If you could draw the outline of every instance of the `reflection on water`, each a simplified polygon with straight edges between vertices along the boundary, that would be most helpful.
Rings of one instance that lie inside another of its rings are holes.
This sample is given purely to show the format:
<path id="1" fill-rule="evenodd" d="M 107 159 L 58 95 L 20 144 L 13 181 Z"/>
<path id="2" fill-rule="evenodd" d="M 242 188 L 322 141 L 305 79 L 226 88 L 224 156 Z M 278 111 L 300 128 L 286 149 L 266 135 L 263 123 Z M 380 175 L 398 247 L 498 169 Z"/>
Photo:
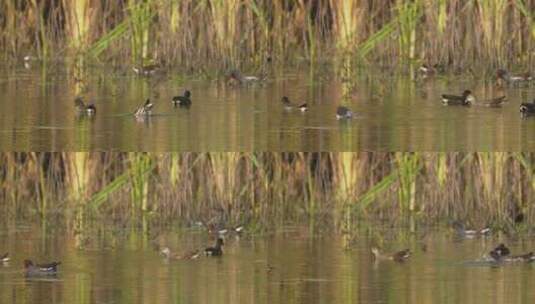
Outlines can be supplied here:
<path id="1" fill-rule="evenodd" d="M 344 249 L 342 238 L 331 235 L 310 235 L 304 230 L 295 229 L 272 235 L 258 236 L 245 234 L 240 239 L 228 238 L 221 258 L 204 257 L 189 261 L 168 261 L 158 254 L 155 245 L 168 246 L 179 252 L 211 244 L 212 240 L 202 231 L 176 231 L 163 233 L 156 240 L 150 241 L 140 233 L 122 235 L 103 232 L 92 233 L 82 249 L 76 249 L 71 238 L 60 228 L 45 234 L 40 228 L 12 229 L 0 236 L 0 247 L 12 253 L 12 264 L 0 268 L 0 303 L 7 303 L 521 303 L 534 303 L 535 291 L 530 287 L 535 270 L 532 264 L 507 265 L 495 267 L 482 263 L 471 263 L 501 240 L 494 238 L 458 241 L 448 234 L 435 232 L 429 233 L 424 241 L 409 233 L 383 232 L 358 234 L 355 243 L 348 249 Z M 42 261 L 57 259 L 63 260 L 58 278 L 28 280 L 23 277 L 21 266 L 22 260 L 29 257 Z M 379 243 L 389 249 L 410 247 L 414 254 L 405 264 L 386 261 L 374 263 L 370 254 L 370 245 Z M 513 252 L 529 251 L 535 246 L 533 242 L 507 241 Z"/>
<path id="2" fill-rule="evenodd" d="M 535 150 L 535 118 L 521 119 L 519 115 L 519 104 L 535 97 L 534 87 L 517 87 L 499 91 L 484 82 L 464 77 L 455 79 L 437 78 L 416 82 L 404 77 L 395 77 L 385 73 L 365 72 L 351 78 L 351 83 L 333 75 L 310 76 L 307 70 L 274 73 L 265 85 L 236 88 L 227 87 L 220 81 L 185 79 L 171 72 L 150 79 L 137 77 L 129 70 L 89 69 L 83 83 L 73 77 L 67 66 L 44 71 L 39 68 L 6 70 L 0 73 L 0 116 L 0 150 L 147 150 L 158 151 L 179 150 L 226 151 L 231 150 L 296 151 L 327 150 L 331 151 L 358 150 L 420 151 L 425 150 Z M 502 108 L 473 107 L 444 107 L 439 99 L 442 93 L 457 94 L 470 87 L 477 97 L 484 99 L 506 94 L 509 100 Z M 97 105 L 96 117 L 79 117 L 74 110 L 74 101 L 77 90 L 81 90 L 86 100 Z M 135 119 L 131 113 L 149 97 L 154 103 L 154 116 L 144 119 Z M 181 94 L 186 88 L 192 91 L 192 105 L 190 109 L 173 107 L 171 97 Z M 307 102 L 310 107 L 306 113 L 285 110 L 279 99 L 286 94 L 295 104 Z M 335 112 L 338 105 L 345 105 L 360 115 L 349 121 L 336 121 Z"/>

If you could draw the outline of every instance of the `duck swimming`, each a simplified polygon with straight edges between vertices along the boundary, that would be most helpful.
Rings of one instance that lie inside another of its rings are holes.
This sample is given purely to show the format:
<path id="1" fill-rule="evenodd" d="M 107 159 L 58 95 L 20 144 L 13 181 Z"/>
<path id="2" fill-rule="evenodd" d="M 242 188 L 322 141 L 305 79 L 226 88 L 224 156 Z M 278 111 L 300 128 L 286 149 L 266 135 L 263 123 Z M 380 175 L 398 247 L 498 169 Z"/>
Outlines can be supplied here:
<path id="1" fill-rule="evenodd" d="M 418 68 L 418 72 L 425 77 L 430 76 L 435 74 L 436 72 L 435 68 L 430 66 L 429 65 L 424 63 Z"/>
<path id="2" fill-rule="evenodd" d="M 531 81 L 533 79 L 530 73 L 528 72 L 518 75 L 510 75 L 508 71 L 504 69 L 498 69 L 496 73 L 496 84 L 501 87 L 511 84 L 515 84 L 527 82 Z"/>
<path id="3" fill-rule="evenodd" d="M 520 262 L 529 263 L 535 261 L 535 255 L 533 252 L 529 252 L 525 254 L 524 254 L 508 256 L 503 259 L 506 262 L 513 262 L 511 263 Z"/>
<path id="4" fill-rule="evenodd" d="M 266 75 L 262 76 L 263 77 L 251 76 L 242 76 L 241 72 L 239 70 L 235 69 L 233 70 L 225 76 L 226 79 L 226 84 L 230 86 L 247 85 L 260 82 L 266 79 Z"/>
<path id="5" fill-rule="evenodd" d="M 535 256 L 533 252 L 529 252 L 524 254 L 514 255 L 510 255 L 510 250 L 503 243 L 498 245 L 498 246 L 488 253 L 488 257 L 490 258 L 492 262 L 506 262 L 510 263 L 521 262 L 529 263 L 535 261 Z"/>
<path id="6" fill-rule="evenodd" d="M 506 100 L 506 96 L 501 96 L 499 97 L 498 97 L 490 99 L 478 101 L 477 105 L 491 107 L 501 107 L 504 102 L 505 104 Z"/>
<path id="7" fill-rule="evenodd" d="M 502 259 L 510 254 L 510 250 L 502 243 L 488 253 L 488 255 L 494 262 L 498 262 L 502 261 Z"/>
<path id="8" fill-rule="evenodd" d="M 468 106 L 475 102 L 476 100 L 471 91 L 469 90 L 465 90 L 462 94 L 461 96 L 444 94 L 442 96 L 442 101 L 444 105 L 457 105 Z"/>
<path id="9" fill-rule="evenodd" d="M 150 101 L 150 99 L 147 99 L 145 103 L 143 105 L 136 109 L 135 113 L 134 111 L 134 116 L 139 117 L 147 116 L 150 115 L 153 107 L 153 105 Z"/>
<path id="10" fill-rule="evenodd" d="M 298 106 L 293 105 L 290 100 L 287 96 L 283 96 L 281 100 L 285 110 L 290 111 L 295 108 L 299 109 L 301 112 L 305 112 L 308 110 L 308 106 L 307 103 L 304 103 Z"/>
<path id="11" fill-rule="evenodd" d="M 179 255 L 175 254 L 172 254 L 170 249 L 168 247 L 164 247 L 161 251 L 161 253 L 164 257 L 168 259 L 181 260 L 186 260 L 197 259 L 200 255 L 200 251 L 198 250 L 189 251 Z"/>
<path id="12" fill-rule="evenodd" d="M 75 100 L 75 106 L 76 110 L 80 113 L 84 113 L 88 115 L 92 115 L 96 113 L 96 108 L 94 104 L 90 104 L 86 105 L 81 97 L 77 97 Z"/>
<path id="13" fill-rule="evenodd" d="M 185 90 L 183 94 L 183 96 L 176 96 L 172 98 L 172 103 L 173 101 L 174 106 L 187 107 L 191 106 L 191 93 L 189 90 Z"/>
<path id="14" fill-rule="evenodd" d="M 24 261 L 24 265 L 26 276 L 41 276 L 56 275 L 58 270 L 57 269 L 58 265 L 62 264 L 60 263 L 62 262 L 54 262 L 46 264 L 34 264 L 30 259 L 29 261 L 28 259 Z"/>
<path id="15" fill-rule="evenodd" d="M 344 106 L 340 106 L 337 108 L 336 115 L 337 120 L 344 119 L 351 119 L 353 116 L 353 112 L 348 108 Z"/>
<path id="16" fill-rule="evenodd" d="M 480 229 L 466 229 L 464 224 L 459 221 L 455 221 L 453 224 L 453 228 L 454 228 L 458 236 L 461 237 L 469 239 L 474 238 L 481 236 L 487 236 L 491 233 L 491 229 L 489 227 L 485 227 Z"/>
<path id="17" fill-rule="evenodd" d="M 403 262 L 408 259 L 411 255 L 411 253 L 409 249 L 407 249 L 396 252 L 389 254 L 385 254 L 381 253 L 379 249 L 376 247 L 372 247 L 371 251 L 373 255 L 376 260 L 390 260 L 398 262 Z"/>
<path id="18" fill-rule="evenodd" d="M 523 115 L 530 115 L 535 114 L 535 99 L 530 103 L 522 103 L 520 106 L 520 113 Z"/>
<path id="19" fill-rule="evenodd" d="M 140 66 L 135 66 L 132 68 L 135 74 L 142 76 L 150 76 L 154 74 L 160 68 L 159 64 L 150 64 L 152 65 Z"/>
<path id="20" fill-rule="evenodd" d="M 223 253 L 221 246 L 222 247 L 224 243 L 224 242 L 222 238 L 218 238 L 214 247 L 209 247 L 204 250 L 205 255 L 210 256 L 221 256 Z"/>

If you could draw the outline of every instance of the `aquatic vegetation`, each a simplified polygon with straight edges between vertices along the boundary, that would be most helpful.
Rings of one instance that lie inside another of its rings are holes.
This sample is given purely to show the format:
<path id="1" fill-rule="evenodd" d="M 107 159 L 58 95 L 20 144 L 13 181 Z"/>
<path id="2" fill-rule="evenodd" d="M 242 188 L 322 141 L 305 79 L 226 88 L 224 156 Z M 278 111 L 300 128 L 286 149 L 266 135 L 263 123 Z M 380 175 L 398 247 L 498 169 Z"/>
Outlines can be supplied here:
<path id="1" fill-rule="evenodd" d="M 128 10 L 130 16 L 131 42 L 132 58 L 134 62 L 140 62 L 144 64 L 150 59 L 149 52 L 150 34 L 151 20 L 155 13 L 153 11 L 151 5 L 151 1 L 143 1 L 139 3 L 132 0 L 128 1 L 129 5 Z"/>
<path id="2" fill-rule="evenodd" d="M 65 14 L 65 31 L 70 39 L 70 48 L 76 52 L 85 49 L 88 44 L 89 35 L 89 28 L 92 16 L 91 15 L 90 0 L 81 0 L 70 3 L 72 5 L 67 5 L 64 10 Z M 92 3 L 92 6 L 96 4 Z"/>
<path id="3" fill-rule="evenodd" d="M 312 220 L 331 222 L 340 227 L 351 227 L 353 221 L 362 218 L 375 218 L 393 221 L 409 217 L 425 221 L 433 219 L 457 219 L 468 227 L 514 228 L 532 223 L 533 206 L 529 203 L 534 195 L 533 177 L 535 156 L 530 153 L 266 153 L 194 153 L 168 154 L 146 153 L 6 153 L 0 154 L 0 194 L 3 199 L 0 210 L 15 217 L 32 216 L 36 213 L 45 218 L 56 216 L 74 220 L 81 225 L 91 218 L 171 221 L 178 220 L 188 223 L 197 221 L 226 223 L 228 227 L 239 224 L 247 224 L 255 229 L 289 221 Z"/>
<path id="4" fill-rule="evenodd" d="M 438 62 L 463 68 L 481 62 L 496 66 L 532 63 L 530 53 L 535 35 L 535 26 L 533 19 L 534 2 L 525 0 L 509 1 L 466 1 L 450 0 L 428 1 L 417 0 L 375 1 L 331 1 L 325 0 L 303 1 L 235 0 L 187 0 L 101 1 L 95 0 L 46 2 L 31 0 L 24 1 L 8 0 L 0 3 L 0 53 L 9 58 L 26 56 L 27 50 L 41 58 L 64 57 L 64 50 L 71 50 L 70 54 L 87 54 L 91 57 L 105 60 L 117 58 L 129 63 L 148 64 L 155 60 L 188 67 L 199 67 L 209 65 L 225 68 L 232 66 L 261 64 L 266 57 L 273 57 L 278 62 L 293 62 L 304 59 L 311 62 L 340 56 L 394 63 L 421 61 Z"/>

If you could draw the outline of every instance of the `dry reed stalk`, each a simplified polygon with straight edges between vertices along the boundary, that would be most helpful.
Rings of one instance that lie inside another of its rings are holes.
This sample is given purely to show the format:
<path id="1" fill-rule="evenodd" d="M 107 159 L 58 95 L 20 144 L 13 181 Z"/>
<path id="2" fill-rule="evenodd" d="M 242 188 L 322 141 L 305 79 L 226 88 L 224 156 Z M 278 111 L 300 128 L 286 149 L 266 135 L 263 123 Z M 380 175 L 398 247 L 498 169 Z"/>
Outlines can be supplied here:
<path id="1" fill-rule="evenodd" d="M 69 190 L 67 192 L 69 196 L 70 201 L 76 204 L 83 203 L 87 198 L 89 181 L 90 173 L 89 175 L 88 164 L 89 160 L 88 153 L 82 152 L 76 152 L 72 153 L 64 153 L 63 156 L 65 164 L 67 169 L 66 182 Z"/>
<path id="2" fill-rule="evenodd" d="M 333 18 L 336 22 L 334 25 L 334 30 L 336 34 L 337 38 L 338 49 L 343 52 L 350 52 L 355 48 L 356 44 L 359 39 L 358 35 L 361 21 L 362 21 L 361 2 L 357 0 L 339 1 L 331 1 L 331 6 L 333 9 Z"/>
<path id="3" fill-rule="evenodd" d="M 36 16 L 37 22 L 37 29 L 40 39 L 36 39 L 37 43 L 36 44 L 38 52 L 41 56 L 41 58 L 48 58 L 49 43 L 48 38 L 46 31 L 46 23 L 44 19 L 44 3 L 40 3 L 38 4 L 36 0 L 31 0 L 31 10 L 33 11 L 33 15 Z"/>
<path id="4" fill-rule="evenodd" d="M 235 66 L 238 60 L 237 53 L 241 46 L 238 38 L 239 34 L 237 26 L 241 1 L 237 0 L 211 0 L 209 5 L 213 24 L 213 28 L 215 32 L 215 36 L 216 50 L 222 51 L 223 58 L 230 61 L 230 64 Z"/>
<path id="5" fill-rule="evenodd" d="M 90 4 L 95 4 L 90 2 L 90 0 L 83 0 L 69 1 L 63 0 L 63 7 L 64 7 L 66 22 L 65 20 L 66 27 L 65 31 L 69 37 L 71 48 L 78 53 L 88 47 L 89 43 L 89 27 L 94 21 L 91 20 L 93 15 L 98 9 L 98 7 L 90 7 Z"/>
<path id="6" fill-rule="evenodd" d="M 486 58 L 490 60 L 494 58 L 501 67 L 505 62 L 504 57 L 505 53 L 504 46 L 504 27 L 506 19 L 506 9 L 508 5 L 508 1 L 503 0 L 489 1 L 481 0 L 483 1 L 477 1 L 478 9 L 479 26 L 482 29 L 481 33 L 482 37 L 482 45 L 481 50 Z"/>

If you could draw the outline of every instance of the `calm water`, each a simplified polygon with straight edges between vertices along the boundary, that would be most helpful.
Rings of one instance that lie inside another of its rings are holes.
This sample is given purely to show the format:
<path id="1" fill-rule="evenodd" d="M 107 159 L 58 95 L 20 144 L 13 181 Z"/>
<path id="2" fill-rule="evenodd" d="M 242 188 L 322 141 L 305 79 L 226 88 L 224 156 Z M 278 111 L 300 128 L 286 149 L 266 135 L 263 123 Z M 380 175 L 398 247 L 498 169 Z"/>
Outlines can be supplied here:
<path id="1" fill-rule="evenodd" d="M 28 226 L 8 229 L 0 235 L 1 249 L 12 253 L 12 263 L 0 268 L 0 303 L 7 303 L 284 303 L 534 303 L 535 291 L 532 287 L 535 274 L 535 265 L 526 264 L 494 266 L 475 262 L 482 254 L 501 241 L 495 238 L 459 241 L 444 233 L 429 233 L 425 241 L 428 250 L 422 251 L 422 241 L 413 236 L 396 237 L 393 232 L 384 231 L 357 235 L 357 241 L 348 250 L 344 250 L 342 238 L 331 235 L 310 235 L 306 230 L 292 229 L 284 233 L 261 236 L 244 235 L 240 239 L 228 238 L 221 258 L 204 257 L 191 261 L 167 261 L 154 249 L 154 245 L 166 245 L 179 251 L 202 247 L 211 242 L 203 231 L 177 231 L 164 233 L 154 242 L 146 240 L 140 233 L 121 234 L 102 232 L 92 234 L 83 249 L 77 249 L 67 233 L 58 229 L 45 232 L 39 227 Z M 21 260 L 30 257 L 40 262 L 58 258 L 62 263 L 58 277 L 44 280 L 26 279 L 22 273 Z M 415 252 L 410 260 L 401 264 L 388 261 L 374 263 L 369 253 L 370 245 L 378 243 L 389 249 L 410 248 Z M 535 242 L 508 241 L 513 252 L 534 250 Z"/>
<path id="2" fill-rule="evenodd" d="M 217 81 L 184 79 L 172 73 L 150 79 L 137 77 L 128 69 L 88 69 L 83 82 L 77 81 L 68 66 L 49 67 L 45 70 L 38 64 L 29 69 L 22 67 L 3 69 L 0 74 L 0 150 L 49 151 L 92 150 L 151 151 L 237 151 L 318 151 L 366 150 L 413 151 L 433 150 L 448 151 L 471 150 L 485 151 L 535 150 L 535 118 L 521 119 L 518 112 L 519 104 L 535 97 L 535 88 L 511 88 L 502 93 L 508 95 L 509 101 L 503 108 L 469 107 L 444 107 L 438 97 L 443 93 L 457 93 L 470 87 L 477 97 L 483 99 L 503 94 L 482 82 L 465 77 L 450 79 L 438 78 L 416 83 L 405 77 L 393 77 L 386 73 L 372 72 L 355 73 L 351 84 L 343 81 L 332 72 L 314 73 L 308 70 L 297 70 L 273 73 L 270 81 L 263 86 L 243 88 L 230 88 Z M 98 111 L 94 118 L 78 117 L 74 110 L 73 101 L 78 92 L 97 105 Z M 130 113 L 149 96 L 155 103 L 154 116 L 141 122 L 134 119 Z M 175 108 L 170 104 L 171 97 L 182 92 L 186 87 L 193 92 L 193 104 L 190 110 Z M 284 111 L 279 100 L 285 94 L 295 102 L 309 102 L 309 110 L 306 114 Z M 360 114 L 355 120 L 340 122 L 335 119 L 335 109 L 342 103 Z"/>

